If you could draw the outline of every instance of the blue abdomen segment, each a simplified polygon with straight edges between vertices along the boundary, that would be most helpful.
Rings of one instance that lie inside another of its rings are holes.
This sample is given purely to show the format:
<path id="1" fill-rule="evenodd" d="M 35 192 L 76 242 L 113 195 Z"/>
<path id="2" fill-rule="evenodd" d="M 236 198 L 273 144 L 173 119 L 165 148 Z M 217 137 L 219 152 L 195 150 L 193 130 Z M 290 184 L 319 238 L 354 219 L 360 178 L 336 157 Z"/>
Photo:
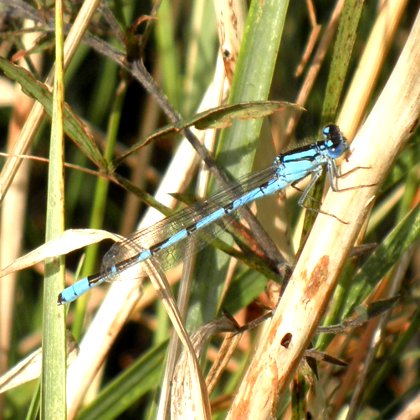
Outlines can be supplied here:
<path id="1" fill-rule="evenodd" d="M 107 275 L 102 275 L 97 274 L 90 276 L 86 277 L 79 280 L 71 286 L 66 288 L 59 294 L 57 302 L 59 304 L 68 303 L 72 302 L 85 293 L 94 286 L 101 284 L 107 280 Z"/>

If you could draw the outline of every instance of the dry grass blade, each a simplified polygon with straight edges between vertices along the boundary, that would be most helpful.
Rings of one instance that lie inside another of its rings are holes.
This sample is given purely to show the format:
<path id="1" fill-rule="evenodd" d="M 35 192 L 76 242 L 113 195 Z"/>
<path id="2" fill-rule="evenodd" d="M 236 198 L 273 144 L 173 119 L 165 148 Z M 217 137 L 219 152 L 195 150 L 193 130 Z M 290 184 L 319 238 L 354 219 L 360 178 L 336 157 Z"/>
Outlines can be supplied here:
<path id="1" fill-rule="evenodd" d="M 383 67 L 383 63 L 390 48 L 403 13 L 407 5 L 407 0 L 392 0 L 384 3 L 380 13 L 373 28 L 363 54 L 359 62 L 357 70 L 353 78 L 352 83 L 349 89 L 349 93 L 344 102 L 341 111 L 341 115 L 346 115 L 349 120 L 347 125 L 341 127 L 351 139 L 353 137 L 366 111 L 373 90 L 381 73 Z"/>
<path id="2" fill-rule="evenodd" d="M 194 403 L 194 395 L 197 389 L 194 385 L 194 378 L 192 374 L 194 371 L 194 366 L 192 366 L 192 358 L 190 353 L 185 348 L 179 357 L 172 381 L 171 404 L 171 418 L 175 419 L 198 418 L 203 418 L 197 410 Z M 192 334 L 191 339 L 197 358 L 199 358 L 201 353 L 205 348 L 207 342 L 211 336 L 219 332 L 236 331 L 237 326 L 231 318 L 223 317 L 223 318 L 212 321 L 201 327 L 197 331 Z"/>
<path id="3" fill-rule="evenodd" d="M 39 348 L 31 353 L 12 368 L 0 377 L 0 394 L 35 379 L 39 378 L 41 373 L 42 359 L 42 348 Z M 67 335 L 67 364 L 71 363 L 77 355 L 78 349 L 76 344 L 69 333 Z"/>
<path id="4" fill-rule="evenodd" d="M 357 171 L 345 179 L 341 188 L 358 185 L 377 184 L 373 187 L 355 189 L 340 193 L 329 192 L 322 207 L 330 213 L 338 215 L 349 223 L 344 224 L 320 214 L 317 219 L 296 267 L 295 271 L 267 329 L 236 397 L 230 412 L 228 418 L 268 418 L 275 415 L 279 396 L 285 392 L 307 346 L 324 311 L 335 286 L 338 274 L 373 201 L 375 194 L 384 178 L 398 152 L 407 140 L 418 120 L 420 103 L 420 85 L 418 81 L 418 69 L 420 65 L 420 14 L 414 24 L 412 30 L 395 68 L 375 106 L 353 143 L 352 155 L 342 168 L 344 174 L 354 167 L 366 167 L 370 169 Z M 293 337 L 287 348 L 281 345 L 283 339 L 288 333 Z M 335 251 L 333 256 L 331 250 Z"/>
<path id="5" fill-rule="evenodd" d="M 13 272 L 27 268 L 43 261 L 48 258 L 52 258 L 60 256 L 81 248 L 98 242 L 105 239 L 111 239 L 115 241 L 121 240 L 120 236 L 103 230 L 89 229 L 71 229 L 63 232 L 61 236 L 46 243 L 25 255 L 17 259 L 11 264 L 0 271 L 0 278 Z"/>
<path id="6" fill-rule="evenodd" d="M 22 166 L 11 184 L 8 195 L 4 199 L 1 209 L 1 214 L 0 265 L 2 267 L 11 263 L 22 253 L 22 240 L 25 223 L 25 213 L 27 205 L 27 200 L 29 181 L 29 170 L 30 166 L 27 162 L 23 162 Z M 1 309 L 0 330 L 0 348 L 5 349 L 10 348 L 12 343 L 13 317 L 15 310 L 14 295 L 15 297 L 17 274 L 12 274 L 0 280 L 0 305 Z M 23 125 L 33 105 L 33 101 L 29 98 L 18 88 L 15 84 L 12 90 L 13 106 L 12 117 L 8 125 L 7 150 L 12 149 L 14 144 L 18 141 Z M 35 42 L 36 34 L 32 34 L 23 36 L 22 43 L 24 48 L 31 48 Z M 8 368 L 8 356 L 5 351 L 0 358 L 0 371 L 5 372 Z M 2 100 L 8 98 L 8 90 L 3 82 L 0 88 Z M 41 57 L 37 54 L 33 59 L 34 67 L 39 70 L 41 66 Z M 25 21 L 23 26 L 28 27 L 29 22 Z M 24 66 L 23 60 L 18 63 Z"/>
<path id="7" fill-rule="evenodd" d="M 210 395 L 216 386 L 218 381 L 225 370 L 226 367 L 232 357 L 233 353 L 237 347 L 242 337 L 242 333 L 230 333 L 225 337 L 221 347 L 220 347 L 217 359 L 212 366 L 206 378 L 206 383 L 209 395 Z"/>
<path id="8" fill-rule="evenodd" d="M 210 418 L 210 406 L 207 392 L 196 355 L 194 346 L 192 343 L 184 326 L 172 292 L 165 275 L 159 266 L 152 261 L 148 260 L 145 263 L 145 269 L 166 310 L 168 315 L 177 334 L 184 347 L 184 351 L 188 368 L 188 380 L 184 382 L 185 386 L 183 388 L 185 392 L 186 398 L 181 406 L 186 410 L 185 416 L 191 415 L 196 418 Z"/>
<path id="9" fill-rule="evenodd" d="M 220 48 L 223 58 L 226 75 L 229 81 L 229 84 L 231 84 L 239 53 L 240 44 L 241 44 L 246 16 L 246 11 L 244 7 L 244 3 L 236 0 L 237 1 L 219 1 L 214 3 L 218 28 Z"/>

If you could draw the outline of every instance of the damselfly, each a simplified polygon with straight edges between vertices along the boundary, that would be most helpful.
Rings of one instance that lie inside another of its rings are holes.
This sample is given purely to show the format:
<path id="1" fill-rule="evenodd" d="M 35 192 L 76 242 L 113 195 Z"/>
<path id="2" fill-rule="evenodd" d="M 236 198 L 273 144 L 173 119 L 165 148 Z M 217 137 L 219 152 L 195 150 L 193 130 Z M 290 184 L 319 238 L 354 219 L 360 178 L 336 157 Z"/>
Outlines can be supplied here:
<path id="1" fill-rule="evenodd" d="M 318 141 L 312 144 L 296 148 L 276 157 L 272 165 L 264 170 L 250 175 L 231 187 L 223 190 L 203 202 L 179 211 L 148 228 L 135 232 L 124 240 L 113 245 L 103 258 L 103 267 L 101 272 L 81 279 L 61 292 L 58 297 L 59 304 L 72 302 L 90 289 L 106 281 L 111 281 L 117 278 L 121 272 L 128 269 L 149 259 L 154 259 L 164 270 L 174 265 L 180 258 L 181 253 L 178 248 L 185 248 L 188 239 L 197 234 L 206 232 L 213 227 L 223 218 L 227 217 L 246 204 L 284 189 L 311 174 L 313 178 L 303 192 L 298 202 L 301 207 L 326 165 L 331 186 L 335 191 L 338 174 L 335 160 L 342 155 L 348 148 L 346 140 L 336 125 L 330 124 L 323 128 L 324 140 Z"/>

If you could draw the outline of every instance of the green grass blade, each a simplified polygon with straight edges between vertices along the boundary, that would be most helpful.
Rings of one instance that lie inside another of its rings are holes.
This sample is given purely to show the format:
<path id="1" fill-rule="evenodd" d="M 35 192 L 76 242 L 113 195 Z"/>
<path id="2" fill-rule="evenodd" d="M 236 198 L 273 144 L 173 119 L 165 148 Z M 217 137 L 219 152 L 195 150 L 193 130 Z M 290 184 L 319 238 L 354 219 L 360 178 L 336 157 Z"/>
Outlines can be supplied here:
<path id="1" fill-rule="evenodd" d="M 158 346 L 152 349 L 140 358 L 127 369 L 118 377 L 101 391 L 93 403 L 81 411 L 78 420 L 103 419 L 110 419 L 115 418 L 120 415 L 148 392 L 155 390 L 160 378 L 167 345 L 167 340 Z"/>
<path id="2" fill-rule="evenodd" d="M 354 307 L 362 301 L 370 293 L 377 283 L 391 268 L 406 251 L 420 236 L 420 205 L 417 205 L 391 232 L 368 259 L 357 273 L 352 282 L 352 289 L 346 303 L 345 317 L 349 315 Z"/>
<path id="3" fill-rule="evenodd" d="M 64 307 L 58 307 L 56 303 L 56 297 L 64 285 L 64 258 L 60 257 L 46 262 L 45 267 L 44 299 L 43 314 L 42 367 L 41 398 L 41 419 L 66 419 L 66 348 Z M 48 193 L 47 212 L 46 241 L 54 239 L 64 231 L 64 129 L 63 125 L 64 87 L 63 54 L 63 28 L 61 3 L 56 1 L 56 43 L 55 70 L 53 104 L 50 150 L 50 162 L 48 178 Z"/>
<path id="4" fill-rule="evenodd" d="M 122 110 L 127 87 L 126 83 L 122 80 L 121 84 L 117 90 L 109 120 L 106 147 L 104 157 L 109 162 L 112 158 L 117 140 L 117 135 L 120 124 Z M 109 179 L 98 178 L 95 189 L 92 210 L 89 224 L 89 228 L 98 229 L 103 228 L 103 224 L 107 200 L 109 185 Z M 81 337 L 86 306 L 88 299 L 87 295 L 77 301 L 77 315 L 73 327 L 73 335 L 77 340 Z M 84 267 L 82 271 L 82 277 L 88 275 L 96 270 L 99 249 L 97 244 L 88 248 L 86 254 L 86 258 Z"/>
<path id="5" fill-rule="evenodd" d="M 266 100 L 269 94 L 286 14 L 288 1 L 271 1 L 262 2 L 253 1 L 250 8 L 243 40 L 236 68 L 229 102 L 232 104 L 257 100 Z M 198 256 L 196 279 L 194 286 L 193 301 L 190 308 L 188 328 L 193 329 L 214 318 L 220 304 L 219 300 L 228 263 L 228 256 L 206 250 Z M 236 178 L 250 172 L 252 167 L 262 124 L 262 119 L 241 121 L 234 121 L 231 127 L 223 132 L 218 149 L 218 163 L 229 171 Z"/>
<path id="6" fill-rule="evenodd" d="M 334 45 L 334 50 L 332 60 L 330 66 L 330 73 L 328 79 L 322 113 L 324 123 L 336 120 L 336 114 L 348 71 L 353 49 L 357 36 L 359 23 L 364 3 L 363 1 L 355 0 L 346 0 L 340 20 L 336 41 Z"/>

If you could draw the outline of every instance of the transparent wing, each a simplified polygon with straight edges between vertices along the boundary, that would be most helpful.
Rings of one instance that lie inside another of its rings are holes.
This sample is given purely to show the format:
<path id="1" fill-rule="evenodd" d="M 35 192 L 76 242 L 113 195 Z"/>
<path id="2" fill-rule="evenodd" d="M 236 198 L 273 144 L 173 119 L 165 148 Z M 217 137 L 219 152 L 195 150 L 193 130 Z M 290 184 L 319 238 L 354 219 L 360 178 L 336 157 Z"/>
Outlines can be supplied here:
<path id="1" fill-rule="evenodd" d="M 122 241 L 114 244 L 103 257 L 102 272 L 112 271 L 112 267 L 125 260 L 132 260 L 131 266 L 139 262 L 133 258 L 142 251 L 150 248 L 154 245 L 163 242 L 183 229 L 192 227 L 205 217 L 212 214 L 216 211 L 227 206 L 234 200 L 248 193 L 269 181 L 277 177 L 277 166 L 273 165 L 257 173 L 246 176 L 230 187 L 214 195 L 205 201 L 181 210 L 149 227 L 135 232 Z M 218 235 L 233 219 L 231 215 L 203 228 L 190 233 L 188 237 L 177 242 L 168 248 L 161 250 L 153 254 L 164 270 L 173 266 L 191 252 L 197 252 Z M 189 240 L 192 236 L 197 237 L 194 248 L 190 251 L 188 246 Z"/>

